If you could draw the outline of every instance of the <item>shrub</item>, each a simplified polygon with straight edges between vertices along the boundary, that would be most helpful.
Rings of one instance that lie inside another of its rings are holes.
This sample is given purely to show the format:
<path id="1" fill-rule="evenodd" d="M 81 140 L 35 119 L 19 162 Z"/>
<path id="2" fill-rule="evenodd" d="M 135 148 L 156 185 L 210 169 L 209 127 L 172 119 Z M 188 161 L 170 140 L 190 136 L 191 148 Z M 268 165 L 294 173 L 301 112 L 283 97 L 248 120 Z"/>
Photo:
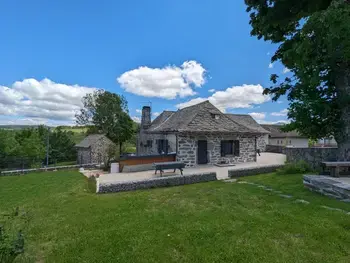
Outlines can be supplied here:
<path id="1" fill-rule="evenodd" d="M 16 257 L 24 252 L 24 238 L 21 230 L 17 231 L 17 235 L 14 238 L 12 234 L 9 234 L 13 231 L 9 231 L 2 225 L 0 225 L 0 262 L 3 263 L 11 263 L 15 261 Z M 17 207 L 16 210 L 12 213 L 9 215 L 5 215 L 9 218 L 7 222 L 10 224 L 14 224 L 15 219 L 20 217 L 19 216 L 19 210 Z"/>
<path id="2" fill-rule="evenodd" d="M 294 174 L 310 172 L 312 170 L 308 163 L 304 161 L 299 161 L 295 163 L 286 163 L 284 167 L 277 170 L 277 174 Z"/>

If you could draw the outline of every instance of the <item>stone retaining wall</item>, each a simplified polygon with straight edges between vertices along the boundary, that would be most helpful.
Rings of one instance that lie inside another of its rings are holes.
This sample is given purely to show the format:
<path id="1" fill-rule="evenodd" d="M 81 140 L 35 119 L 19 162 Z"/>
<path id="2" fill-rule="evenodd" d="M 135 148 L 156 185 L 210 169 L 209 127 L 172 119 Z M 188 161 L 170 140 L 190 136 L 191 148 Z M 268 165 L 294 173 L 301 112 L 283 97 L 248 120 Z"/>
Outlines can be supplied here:
<path id="1" fill-rule="evenodd" d="M 350 184 L 343 183 L 333 179 L 333 178 L 325 176 L 311 175 L 305 175 L 304 174 L 303 179 L 304 186 L 308 188 L 309 190 L 314 191 L 333 198 L 339 199 L 343 201 L 350 202 Z"/>
<path id="2" fill-rule="evenodd" d="M 132 191 L 142 189 L 165 187 L 192 184 L 196 183 L 213 181 L 217 180 L 216 173 L 212 172 L 213 173 L 208 173 L 188 175 L 180 175 L 164 177 L 154 178 L 143 180 L 123 182 L 118 183 L 114 184 L 102 185 L 97 182 L 97 193 L 108 193 L 113 192 Z"/>
<path id="3" fill-rule="evenodd" d="M 324 161 L 329 161 L 336 160 L 336 156 L 337 148 L 304 148 L 286 147 L 285 151 L 287 162 L 291 163 L 295 163 L 299 161 L 304 161 L 308 163 L 313 170 L 319 170 L 321 167 L 321 162 Z"/>
<path id="4" fill-rule="evenodd" d="M 286 147 L 281 145 L 282 146 L 277 145 L 273 145 L 267 144 L 266 147 L 266 152 L 278 153 L 285 154 L 285 151 Z"/>
<path id="5" fill-rule="evenodd" d="M 281 164 L 283 165 L 274 165 L 258 167 L 248 168 L 244 168 L 233 170 L 229 170 L 228 172 L 228 176 L 232 178 L 238 177 L 255 175 L 274 172 L 278 169 L 283 167 L 285 165 Z"/>

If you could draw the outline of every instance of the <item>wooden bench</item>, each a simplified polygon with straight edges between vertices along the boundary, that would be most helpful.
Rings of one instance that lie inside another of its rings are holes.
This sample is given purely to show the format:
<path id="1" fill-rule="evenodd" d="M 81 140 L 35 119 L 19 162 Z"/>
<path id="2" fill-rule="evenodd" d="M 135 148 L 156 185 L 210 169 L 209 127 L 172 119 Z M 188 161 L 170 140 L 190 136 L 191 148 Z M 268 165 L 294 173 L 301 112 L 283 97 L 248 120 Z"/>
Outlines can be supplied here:
<path id="1" fill-rule="evenodd" d="M 340 167 L 345 167 L 349 168 L 350 166 L 350 161 L 332 161 L 328 162 L 322 162 L 323 166 L 325 167 L 329 167 L 331 172 L 331 176 L 334 177 L 339 177 Z"/>
<path id="2" fill-rule="evenodd" d="M 152 164 L 155 166 L 155 174 L 157 174 L 157 171 L 160 171 L 160 175 L 162 176 L 162 173 L 167 169 L 174 169 L 174 173 L 176 170 L 177 169 L 179 169 L 181 173 L 182 176 L 183 174 L 183 169 L 185 166 L 185 164 L 181 162 L 164 162 L 160 163 L 156 163 Z"/>

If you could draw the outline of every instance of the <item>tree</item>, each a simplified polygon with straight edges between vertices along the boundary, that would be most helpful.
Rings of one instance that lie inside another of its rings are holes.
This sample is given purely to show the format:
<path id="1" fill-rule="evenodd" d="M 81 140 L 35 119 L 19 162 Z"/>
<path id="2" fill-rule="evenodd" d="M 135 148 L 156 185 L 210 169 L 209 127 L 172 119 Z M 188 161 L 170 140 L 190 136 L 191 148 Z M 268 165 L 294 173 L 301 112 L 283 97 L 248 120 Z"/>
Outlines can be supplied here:
<path id="1" fill-rule="evenodd" d="M 32 164 L 37 164 L 41 163 L 45 156 L 46 150 L 44 145 L 42 142 L 38 132 L 34 130 L 29 137 L 25 138 L 21 143 L 21 156 L 27 158 L 30 162 Z"/>
<path id="2" fill-rule="evenodd" d="M 51 163 L 55 163 L 65 161 L 71 161 L 76 159 L 76 151 L 74 147 L 75 143 L 73 139 L 73 132 L 69 131 L 65 131 L 60 127 L 56 127 L 51 133 L 50 131 L 49 144 L 49 155 L 50 161 Z"/>
<path id="3" fill-rule="evenodd" d="M 120 145 L 120 149 L 124 142 L 131 138 L 133 134 L 133 122 L 128 113 L 127 102 L 124 97 L 104 90 L 98 90 L 93 93 L 88 94 L 84 96 L 82 101 L 84 106 L 76 116 L 78 125 L 93 125 L 95 130 L 104 134 L 115 143 Z"/>
<path id="4" fill-rule="evenodd" d="M 264 89 L 264 94 L 270 94 L 275 102 L 281 96 L 286 94 L 290 103 L 288 118 L 292 121 L 283 128 L 287 131 L 295 129 L 313 139 L 334 136 L 338 144 L 338 159 L 350 159 L 350 13 L 350 0 L 301 0 L 297 1 L 291 0 L 245 0 L 250 17 L 252 28 L 251 34 L 257 37 L 280 45 L 272 57 L 271 62 L 279 61 L 291 70 L 292 77 L 286 77 L 282 81 L 277 74 L 271 75 L 272 87 Z"/>

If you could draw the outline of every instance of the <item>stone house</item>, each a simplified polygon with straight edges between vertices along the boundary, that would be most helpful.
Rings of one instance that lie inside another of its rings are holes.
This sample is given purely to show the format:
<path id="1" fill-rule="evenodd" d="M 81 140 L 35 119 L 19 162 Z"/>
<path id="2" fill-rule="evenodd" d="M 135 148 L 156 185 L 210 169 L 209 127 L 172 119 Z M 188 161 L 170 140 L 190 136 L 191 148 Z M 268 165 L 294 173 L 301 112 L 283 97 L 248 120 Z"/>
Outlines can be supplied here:
<path id="1" fill-rule="evenodd" d="M 261 126 L 265 129 L 269 131 L 270 133 L 268 137 L 268 144 L 271 145 L 283 146 L 294 147 L 308 147 L 309 141 L 308 137 L 302 135 L 296 131 L 284 132 L 281 129 L 281 125 L 275 124 L 262 124 Z"/>
<path id="2" fill-rule="evenodd" d="M 102 134 L 93 134 L 86 137 L 79 143 L 74 146 L 77 150 L 77 163 L 79 164 L 102 163 L 108 156 L 108 150 L 112 147 L 116 147 L 116 145 L 109 139 L 104 135 Z"/>
<path id="3" fill-rule="evenodd" d="M 200 164 L 235 163 L 242 162 L 252 162 L 256 161 L 256 153 L 257 149 L 264 150 L 266 145 L 264 136 L 270 132 L 265 130 L 248 115 L 244 115 L 224 114 L 208 101 L 207 101 L 175 111 L 164 111 L 155 119 L 151 123 L 151 108 L 147 106 L 143 107 L 142 112 L 141 127 L 137 144 L 137 154 L 142 155 L 161 154 L 176 153 L 176 160 L 184 162 L 188 166 L 194 166 Z"/>

